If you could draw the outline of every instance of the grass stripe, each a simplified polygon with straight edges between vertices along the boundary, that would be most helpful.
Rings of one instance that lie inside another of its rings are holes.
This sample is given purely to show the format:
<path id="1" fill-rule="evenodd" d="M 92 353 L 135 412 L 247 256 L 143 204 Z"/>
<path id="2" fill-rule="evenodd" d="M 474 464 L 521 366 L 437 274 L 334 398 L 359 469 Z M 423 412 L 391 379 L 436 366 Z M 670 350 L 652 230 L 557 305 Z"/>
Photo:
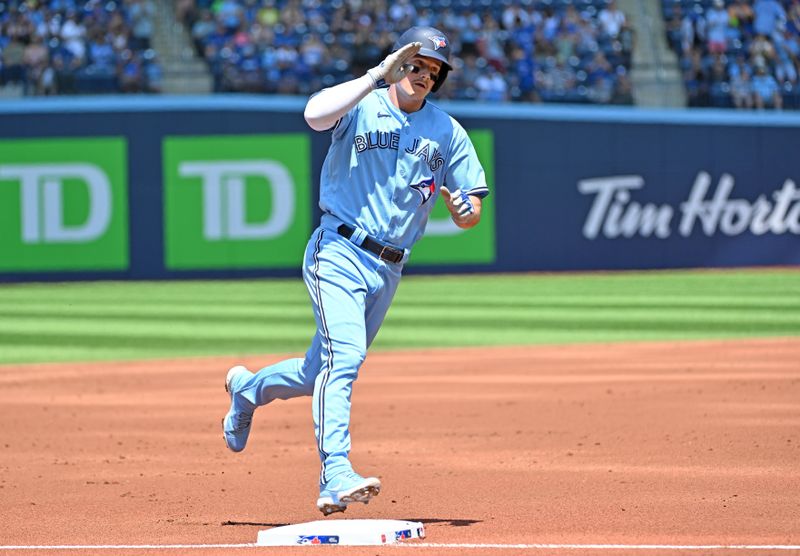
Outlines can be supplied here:
<path id="1" fill-rule="evenodd" d="M 404 278 L 374 349 L 393 349 L 446 346 L 727 338 L 800 335 L 800 273 L 796 269 L 765 270 L 638 272 L 603 274 L 412 276 Z M 232 355 L 304 351 L 315 329 L 307 292 L 301 279 L 153 282 L 109 282 L 0 285 L 0 363 L 124 359 L 203 355 Z"/>

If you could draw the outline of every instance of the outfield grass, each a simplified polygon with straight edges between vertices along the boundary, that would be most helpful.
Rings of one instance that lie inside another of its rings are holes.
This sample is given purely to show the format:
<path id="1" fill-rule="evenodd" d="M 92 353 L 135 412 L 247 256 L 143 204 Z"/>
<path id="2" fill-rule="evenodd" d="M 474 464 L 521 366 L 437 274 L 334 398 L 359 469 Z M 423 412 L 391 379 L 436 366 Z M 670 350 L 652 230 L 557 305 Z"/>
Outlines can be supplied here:
<path id="1" fill-rule="evenodd" d="M 372 349 L 406 349 L 443 346 L 490 345 L 727 338 L 800 335 L 800 270 L 739 270 L 735 271 L 681 271 L 638 273 L 421 277 L 412 275 L 403 279 L 394 304 Z M 0 285 L 0 364 L 12 363 L 136 359 L 208 355 L 238 355 L 304 351 L 315 328 L 305 288 L 301 280 L 276 280 L 157 282 L 115 282 Z"/>

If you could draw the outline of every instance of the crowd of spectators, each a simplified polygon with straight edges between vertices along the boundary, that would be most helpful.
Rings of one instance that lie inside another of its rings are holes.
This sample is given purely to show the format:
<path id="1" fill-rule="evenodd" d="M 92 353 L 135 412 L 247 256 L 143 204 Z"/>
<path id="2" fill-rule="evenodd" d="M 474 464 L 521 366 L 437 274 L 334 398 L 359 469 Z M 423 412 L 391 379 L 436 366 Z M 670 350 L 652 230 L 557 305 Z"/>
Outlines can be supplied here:
<path id="1" fill-rule="evenodd" d="M 296 94 L 304 95 L 362 74 L 389 53 L 399 33 L 414 25 L 434 26 L 444 31 L 451 40 L 453 72 L 437 94 L 438 98 L 492 101 L 567 102 L 632 104 L 629 74 L 634 37 L 631 28 L 613 0 L 331 0 L 177 0 L 178 17 L 189 29 L 198 54 L 206 60 L 214 77 L 215 91 Z"/>
<path id="2" fill-rule="evenodd" d="M 800 109 L 800 0 L 663 0 L 668 40 L 679 56 L 690 106 L 734 107 L 740 109 Z"/>
<path id="3" fill-rule="evenodd" d="M 120 92 L 160 92 L 162 72 L 155 53 L 151 46 L 155 13 L 153 0 L 0 0 L 0 86 L 17 83 L 26 95 L 43 95 Z"/>

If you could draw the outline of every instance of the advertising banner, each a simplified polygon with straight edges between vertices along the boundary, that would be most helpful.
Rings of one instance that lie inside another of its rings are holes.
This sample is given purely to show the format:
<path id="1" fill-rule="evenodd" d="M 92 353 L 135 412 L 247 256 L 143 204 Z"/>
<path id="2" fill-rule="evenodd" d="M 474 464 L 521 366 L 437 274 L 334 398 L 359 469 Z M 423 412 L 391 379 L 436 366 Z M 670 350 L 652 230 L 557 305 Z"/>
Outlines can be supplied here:
<path id="1" fill-rule="evenodd" d="M 510 270 L 581 270 L 716 267 L 789 264 L 800 264 L 800 161 L 792 152 L 800 137 L 800 129 L 787 126 L 693 125 L 641 123 L 539 122 L 535 126 L 524 122 L 514 131 L 529 138 L 525 143 L 498 148 L 499 181 L 514 194 L 518 202 L 504 205 L 499 230 L 501 246 L 498 259 L 509 264 Z"/>
<path id="2" fill-rule="evenodd" d="M 125 270 L 128 265 L 128 213 L 126 140 L 120 137 L 0 140 L 0 258 L 0 271 L 60 271 Z"/>
<path id="3" fill-rule="evenodd" d="M 56 99 L 0 104 L 0 281 L 102 279 L 160 279 L 298 276 L 306 243 L 320 216 L 318 201 L 319 174 L 332 137 L 310 130 L 302 116 L 307 98 L 271 97 L 205 97 L 86 99 Z M 407 265 L 408 273 L 622 270 L 800 265 L 800 160 L 795 153 L 800 137 L 800 115 L 785 113 L 504 105 L 440 103 L 468 131 L 485 170 L 491 194 L 484 200 L 481 224 L 465 231 L 453 225 L 442 201 L 436 203 L 424 237 L 414 247 Z"/>
<path id="4" fill-rule="evenodd" d="M 164 182 L 164 232 L 166 267 L 170 269 L 259 268 L 300 267 L 311 227 L 310 148 L 306 134 L 277 134 L 273 135 L 225 135 L 198 137 L 166 137 L 163 146 Z"/>

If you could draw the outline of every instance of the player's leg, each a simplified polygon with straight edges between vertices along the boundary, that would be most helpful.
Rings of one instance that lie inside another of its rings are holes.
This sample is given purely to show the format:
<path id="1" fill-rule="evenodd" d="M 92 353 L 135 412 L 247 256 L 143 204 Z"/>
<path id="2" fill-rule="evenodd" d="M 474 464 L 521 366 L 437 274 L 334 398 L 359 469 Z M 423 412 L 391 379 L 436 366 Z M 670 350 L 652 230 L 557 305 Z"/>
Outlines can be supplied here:
<path id="1" fill-rule="evenodd" d="M 241 365 L 230 369 L 226 378 L 226 389 L 231 397 L 231 405 L 229 411 L 223 419 L 223 431 L 226 444 L 232 451 L 239 452 L 245 448 L 251 428 L 253 416 L 256 408 L 267 404 L 276 399 L 288 399 L 301 396 L 311 396 L 314 390 L 315 379 L 320 370 L 322 336 L 318 329 L 304 358 L 291 358 L 263 368 L 254 374 Z M 309 242 L 306 251 L 306 260 L 309 261 L 315 244 L 314 235 Z"/>
<path id="2" fill-rule="evenodd" d="M 365 322 L 367 338 L 367 348 L 371 345 L 377 334 L 384 320 L 395 295 L 401 276 L 401 269 L 396 265 L 390 264 L 386 264 L 378 269 L 378 275 L 380 278 L 380 286 L 367 298 L 365 314 Z"/>
<path id="3" fill-rule="evenodd" d="M 351 444 L 349 431 L 352 387 L 366 354 L 365 306 L 367 297 L 379 286 L 379 278 L 375 271 L 375 260 L 370 261 L 368 254 L 333 232 L 322 231 L 317 248 L 305 275 L 322 339 L 320 355 L 322 368 L 316 379 L 313 402 L 313 413 L 321 463 L 319 509 L 326 514 L 344 510 L 349 502 L 366 502 L 380 491 L 380 482 L 375 478 L 364 478 L 353 471 L 349 458 Z"/>
<path id="4" fill-rule="evenodd" d="M 323 469 L 321 481 L 325 481 L 326 474 L 330 476 L 327 483 L 322 485 L 317 507 L 326 515 L 345 510 L 350 502 L 361 502 L 366 503 L 380 492 L 381 482 L 375 477 L 362 477 L 351 470 L 347 461 L 348 470 L 336 475 L 334 470 L 337 460 L 337 454 L 328 454 L 327 459 L 321 451 L 323 459 Z M 366 275 L 370 277 L 369 281 L 371 285 L 364 300 L 363 310 L 365 330 L 365 350 L 372 342 L 384 319 L 396 290 L 400 276 L 399 267 L 380 264 L 373 259 L 369 259 L 362 267 L 362 271 L 369 269 Z M 347 443 L 347 452 L 349 452 L 349 437 Z"/>
<path id="5" fill-rule="evenodd" d="M 321 483 L 352 469 L 347 458 L 350 450 L 349 425 L 352 387 L 366 354 L 366 336 L 364 319 L 365 299 L 370 286 L 365 280 L 368 273 L 354 255 L 352 246 L 339 236 L 327 230 L 321 230 L 313 255 L 305 268 L 304 277 L 311 297 L 320 338 L 320 371 L 316 378 L 313 403 L 314 420 L 322 466 Z"/>
<path id="6" fill-rule="evenodd" d="M 231 451 L 239 452 L 245 448 L 250 431 L 254 412 L 257 407 L 268 404 L 276 399 L 288 399 L 296 397 L 313 395 L 314 381 L 318 368 L 313 367 L 310 362 L 319 360 L 319 339 L 315 337 L 305 358 L 291 358 L 266 367 L 254 374 L 241 365 L 231 368 L 226 378 L 226 389 L 231 396 L 231 405 L 228 413 L 223 420 L 223 428 L 226 444 Z"/>

